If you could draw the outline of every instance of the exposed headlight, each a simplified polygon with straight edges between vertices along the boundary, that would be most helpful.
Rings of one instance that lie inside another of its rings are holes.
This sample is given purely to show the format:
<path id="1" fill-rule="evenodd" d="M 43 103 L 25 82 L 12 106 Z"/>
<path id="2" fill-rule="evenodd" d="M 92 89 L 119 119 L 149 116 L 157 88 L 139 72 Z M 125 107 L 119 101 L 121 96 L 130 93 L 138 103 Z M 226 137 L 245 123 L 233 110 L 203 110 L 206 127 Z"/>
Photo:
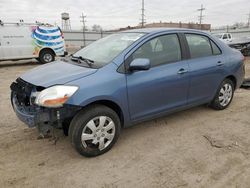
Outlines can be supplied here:
<path id="1" fill-rule="evenodd" d="M 78 87 L 74 86 L 69 86 L 60 85 L 56 86 L 53 86 L 49 88 L 45 89 L 38 94 L 34 103 L 40 106 L 49 107 L 62 107 L 65 102 L 77 91 Z"/>

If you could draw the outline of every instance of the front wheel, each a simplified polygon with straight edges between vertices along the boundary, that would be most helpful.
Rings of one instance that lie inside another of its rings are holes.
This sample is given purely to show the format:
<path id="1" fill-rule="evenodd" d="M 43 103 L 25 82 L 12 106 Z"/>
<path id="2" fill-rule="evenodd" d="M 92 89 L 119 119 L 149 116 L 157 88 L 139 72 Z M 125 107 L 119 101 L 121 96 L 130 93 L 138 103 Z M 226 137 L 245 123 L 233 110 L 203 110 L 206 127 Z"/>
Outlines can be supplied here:
<path id="1" fill-rule="evenodd" d="M 69 136 L 72 144 L 77 151 L 82 155 L 88 157 L 92 157 L 100 155 L 110 150 L 117 140 L 119 136 L 121 127 L 119 118 L 117 114 L 111 109 L 105 106 L 101 105 L 95 105 L 86 108 L 79 112 L 73 119 L 70 125 L 69 130 Z"/>
<path id="2" fill-rule="evenodd" d="M 230 104 L 233 98 L 234 94 L 235 87 L 233 81 L 229 79 L 225 79 L 221 84 L 218 90 L 214 99 L 211 103 L 210 106 L 215 109 L 218 110 L 223 110 L 227 108 Z"/>
<path id="3" fill-rule="evenodd" d="M 39 62 L 43 63 L 41 64 L 49 63 L 55 60 L 55 56 L 52 50 L 48 50 L 46 49 L 42 51 L 41 52 L 39 55 Z"/>

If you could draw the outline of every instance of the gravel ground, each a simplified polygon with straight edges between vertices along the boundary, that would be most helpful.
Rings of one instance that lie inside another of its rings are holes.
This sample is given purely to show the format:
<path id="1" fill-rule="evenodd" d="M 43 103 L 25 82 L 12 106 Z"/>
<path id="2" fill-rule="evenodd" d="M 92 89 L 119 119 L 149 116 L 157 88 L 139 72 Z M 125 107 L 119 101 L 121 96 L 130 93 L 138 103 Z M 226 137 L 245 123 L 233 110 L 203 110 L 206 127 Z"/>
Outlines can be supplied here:
<path id="1" fill-rule="evenodd" d="M 112 150 L 101 156 L 94 158 L 85 158 L 76 153 L 67 139 L 60 130 L 56 131 L 59 139 L 56 143 L 50 139 L 37 140 L 37 129 L 29 129 L 17 119 L 11 107 L 9 84 L 24 72 L 37 66 L 35 63 L 25 61 L 18 64 L 12 63 L 8 66 L 0 67 L 0 135 L 0 187 L 92 187 L 101 187 L 105 188 L 114 187 L 148 187 L 181 188 L 188 187 L 192 188 L 205 187 L 247 188 L 250 184 L 250 90 L 240 89 L 236 91 L 234 100 L 229 108 L 223 111 L 215 111 L 205 106 L 198 107 L 148 122 L 123 130 L 119 140 Z M 250 58 L 246 65 L 248 75 L 250 76 Z"/>

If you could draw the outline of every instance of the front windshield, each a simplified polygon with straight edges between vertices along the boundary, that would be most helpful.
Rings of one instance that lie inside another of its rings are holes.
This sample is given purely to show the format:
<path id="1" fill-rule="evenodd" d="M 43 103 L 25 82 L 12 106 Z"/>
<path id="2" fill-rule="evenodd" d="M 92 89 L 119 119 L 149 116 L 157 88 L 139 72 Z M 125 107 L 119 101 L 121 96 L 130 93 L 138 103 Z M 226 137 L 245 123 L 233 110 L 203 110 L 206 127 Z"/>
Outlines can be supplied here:
<path id="1" fill-rule="evenodd" d="M 95 67 L 102 67 L 107 64 L 109 63 L 118 55 L 129 46 L 144 35 L 144 33 L 116 33 L 118 34 L 113 34 L 101 39 L 94 42 L 84 48 L 80 50 L 74 54 L 72 56 L 76 58 L 79 57 L 90 60 L 94 62 L 93 65 L 95 65 Z"/>

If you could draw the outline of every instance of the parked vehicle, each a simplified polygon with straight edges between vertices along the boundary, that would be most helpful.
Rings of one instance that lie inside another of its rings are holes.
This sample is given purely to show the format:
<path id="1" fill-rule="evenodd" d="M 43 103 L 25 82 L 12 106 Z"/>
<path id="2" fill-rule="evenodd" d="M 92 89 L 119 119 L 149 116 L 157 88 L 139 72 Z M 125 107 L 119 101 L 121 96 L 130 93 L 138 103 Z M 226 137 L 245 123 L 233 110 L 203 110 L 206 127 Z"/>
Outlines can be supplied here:
<path id="1" fill-rule="evenodd" d="M 122 127 L 128 127 L 137 123 L 162 116 L 198 105 L 207 104 L 217 110 L 222 110 L 228 107 L 232 101 L 235 89 L 239 88 L 243 81 L 244 75 L 244 58 L 240 52 L 231 48 L 216 38 L 200 31 L 181 29 L 143 29 L 127 31 L 110 35 L 93 43 L 77 52 L 72 56 L 50 64 L 43 65 L 24 74 L 11 84 L 11 99 L 14 110 L 19 119 L 31 127 L 37 127 L 45 133 L 52 127 L 69 129 L 68 133 L 73 146 L 82 156 L 96 156 L 108 152 L 118 139 Z"/>
<path id="2" fill-rule="evenodd" d="M 233 39 L 232 35 L 229 33 L 223 33 L 221 34 L 214 34 L 214 36 L 215 36 L 221 40 L 222 41 L 229 45 L 229 46 L 238 50 L 242 52 L 241 53 L 245 56 L 249 56 L 250 54 L 250 38 L 244 37 L 245 38 L 241 38 Z"/>
<path id="3" fill-rule="evenodd" d="M 228 44 L 229 46 L 238 50 L 242 52 L 241 53 L 245 56 L 250 56 L 250 38 L 246 38 L 247 37 L 243 38 L 240 38 L 236 40 L 235 40 L 229 44 Z"/>
<path id="4" fill-rule="evenodd" d="M 66 53 L 63 34 L 59 27 L 41 25 L 37 24 L 13 23 L 5 24 L 1 22 L 0 27 L 0 60 L 16 60 L 34 58 L 38 59 L 42 63 L 47 63 L 51 62 L 55 60 L 55 56 L 64 56 Z"/>
<path id="5" fill-rule="evenodd" d="M 229 43 L 233 41 L 233 38 L 231 34 L 229 33 L 222 33 L 218 34 L 214 34 L 216 37 L 223 41 L 227 43 Z"/>

